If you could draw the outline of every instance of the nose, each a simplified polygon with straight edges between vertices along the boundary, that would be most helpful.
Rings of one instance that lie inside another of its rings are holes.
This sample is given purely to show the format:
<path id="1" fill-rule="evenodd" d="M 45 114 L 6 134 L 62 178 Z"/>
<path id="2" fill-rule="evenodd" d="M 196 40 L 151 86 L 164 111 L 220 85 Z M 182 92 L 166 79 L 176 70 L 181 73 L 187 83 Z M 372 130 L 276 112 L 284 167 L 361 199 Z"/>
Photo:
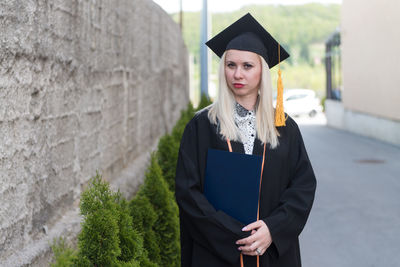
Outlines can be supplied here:
<path id="1" fill-rule="evenodd" d="M 237 80 L 242 78 L 242 72 L 240 67 L 239 67 L 235 69 L 234 74 L 234 78 L 237 79 Z"/>

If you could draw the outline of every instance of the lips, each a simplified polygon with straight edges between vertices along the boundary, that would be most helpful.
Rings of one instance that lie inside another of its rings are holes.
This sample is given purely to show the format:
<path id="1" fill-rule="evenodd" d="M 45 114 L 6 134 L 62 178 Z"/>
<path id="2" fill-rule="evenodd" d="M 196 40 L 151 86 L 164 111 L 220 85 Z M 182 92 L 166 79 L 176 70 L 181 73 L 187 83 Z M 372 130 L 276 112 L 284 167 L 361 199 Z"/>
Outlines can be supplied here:
<path id="1" fill-rule="evenodd" d="M 240 83 L 239 83 L 235 83 L 233 84 L 235 88 L 241 88 L 245 85 Z"/>

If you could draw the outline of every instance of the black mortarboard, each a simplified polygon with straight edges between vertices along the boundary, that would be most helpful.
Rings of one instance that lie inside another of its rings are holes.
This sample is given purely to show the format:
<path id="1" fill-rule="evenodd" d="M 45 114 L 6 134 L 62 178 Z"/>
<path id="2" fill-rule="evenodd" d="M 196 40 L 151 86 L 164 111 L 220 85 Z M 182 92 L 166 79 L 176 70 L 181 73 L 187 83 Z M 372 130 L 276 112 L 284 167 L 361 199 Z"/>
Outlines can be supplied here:
<path id="1" fill-rule="evenodd" d="M 269 68 L 273 67 L 281 61 L 281 62 L 290 56 L 289 55 L 284 48 L 280 47 L 279 43 L 252 17 L 249 12 L 208 41 L 206 44 L 217 56 L 221 57 L 226 50 L 231 49 L 250 51 L 258 54 L 264 58 L 268 64 Z M 280 50 L 280 57 L 279 59 L 278 52 Z"/>

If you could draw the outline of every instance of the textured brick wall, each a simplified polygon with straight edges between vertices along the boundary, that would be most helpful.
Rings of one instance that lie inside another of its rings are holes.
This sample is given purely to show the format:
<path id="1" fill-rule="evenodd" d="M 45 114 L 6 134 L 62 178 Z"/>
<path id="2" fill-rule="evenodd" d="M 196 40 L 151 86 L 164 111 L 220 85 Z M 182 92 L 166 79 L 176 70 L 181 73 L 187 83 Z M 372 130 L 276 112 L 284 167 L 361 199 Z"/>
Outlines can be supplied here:
<path id="1" fill-rule="evenodd" d="M 76 208 L 81 190 L 96 170 L 100 170 L 108 180 L 112 181 L 121 175 L 121 171 L 140 161 L 140 157 L 149 152 L 154 145 L 158 137 L 170 129 L 188 100 L 188 83 L 187 56 L 179 28 L 164 11 L 150 0 L 25 0 L 1 0 L 0 5 L 0 259 L 0 264 L 13 257 L 17 251 L 22 255 L 25 248 L 39 242 L 70 210 Z M 129 177 L 125 179 L 141 179 Z"/>

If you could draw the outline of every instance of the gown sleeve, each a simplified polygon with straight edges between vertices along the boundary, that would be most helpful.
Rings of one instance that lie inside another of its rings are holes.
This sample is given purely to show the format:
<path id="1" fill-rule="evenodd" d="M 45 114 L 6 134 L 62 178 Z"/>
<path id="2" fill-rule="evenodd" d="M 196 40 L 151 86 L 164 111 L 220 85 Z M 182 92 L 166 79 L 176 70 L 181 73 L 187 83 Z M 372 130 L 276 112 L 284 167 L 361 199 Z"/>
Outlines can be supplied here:
<path id="1" fill-rule="evenodd" d="M 262 219 L 269 228 L 273 242 L 268 250 L 272 257 L 276 258 L 284 254 L 298 237 L 304 227 L 311 209 L 314 200 L 314 196 L 316 188 L 316 181 L 314 173 L 306 151 L 302 137 L 297 125 L 292 121 L 293 133 L 290 133 L 292 140 L 290 144 L 289 165 L 291 178 L 287 187 L 283 192 L 280 198 L 278 207 L 267 217 Z"/>
<path id="2" fill-rule="evenodd" d="M 177 167 L 175 188 L 176 197 L 180 210 L 181 223 L 184 223 L 186 228 L 193 240 L 221 259 L 232 264 L 238 262 L 240 253 L 236 244 L 236 241 L 249 235 L 249 234 L 240 230 L 245 226 L 243 224 L 221 211 L 216 211 L 206 198 L 202 193 L 199 161 L 198 159 L 199 151 L 198 133 L 193 125 L 188 124 L 185 129 L 181 142 L 178 159 Z"/>

